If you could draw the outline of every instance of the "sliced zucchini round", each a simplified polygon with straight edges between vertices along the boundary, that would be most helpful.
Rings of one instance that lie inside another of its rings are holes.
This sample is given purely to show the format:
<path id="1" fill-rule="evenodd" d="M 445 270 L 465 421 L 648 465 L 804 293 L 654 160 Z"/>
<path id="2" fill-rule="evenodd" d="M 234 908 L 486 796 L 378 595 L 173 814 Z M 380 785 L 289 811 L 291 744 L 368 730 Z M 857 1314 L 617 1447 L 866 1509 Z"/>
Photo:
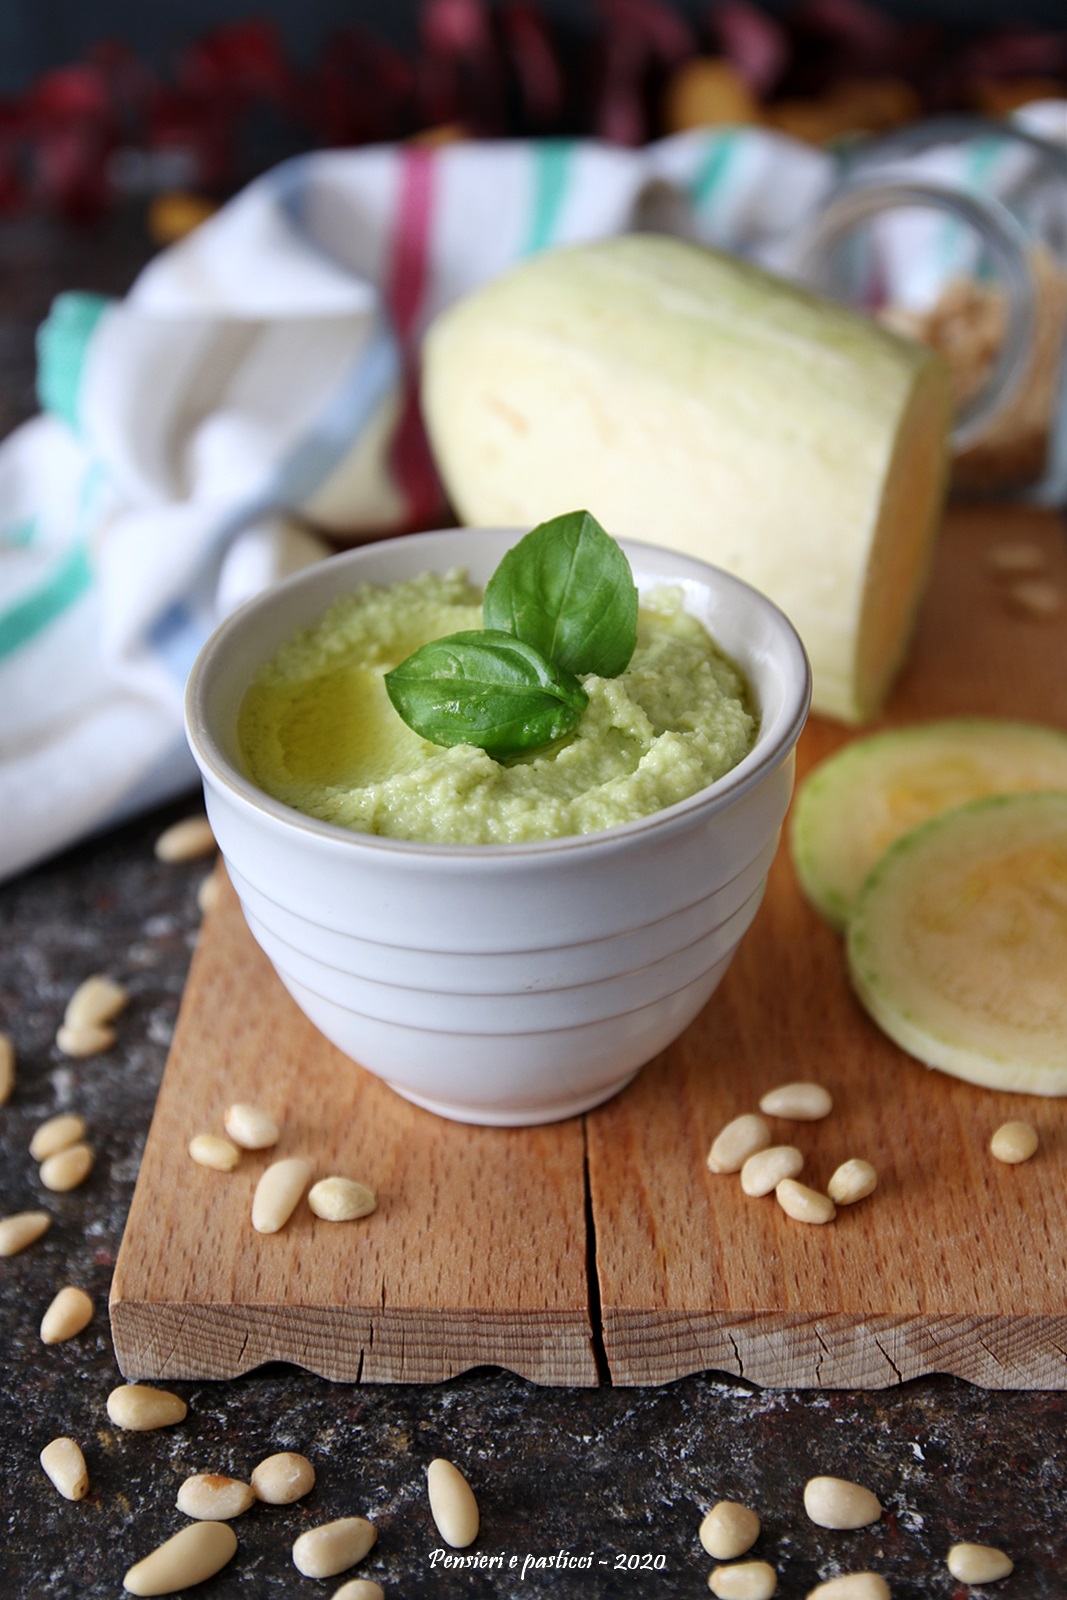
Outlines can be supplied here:
<path id="1" fill-rule="evenodd" d="M 847 929 L 849 976 L 861 1003 L 890 1038 L 919 1060 L 960 1078 L 995 1089 L 1043 1095 L 1067 1095 L 1067 793 L 987 797 L 953 809 L 925 823 L 892 844 L 866 879 Z"/>
<path id="2" fill-rule="evenodd" d="M 839 929 L 847 924 L 858 892 L 870 869 L 894 840 L 940 812 L 985 795 L 1067 789 L 1067 731 L 1009 719 L 959 718 L 932 721 L 860 738 L 820 764 L 799 787 L 791 819 L 790 846 L 804 895 Z"/>

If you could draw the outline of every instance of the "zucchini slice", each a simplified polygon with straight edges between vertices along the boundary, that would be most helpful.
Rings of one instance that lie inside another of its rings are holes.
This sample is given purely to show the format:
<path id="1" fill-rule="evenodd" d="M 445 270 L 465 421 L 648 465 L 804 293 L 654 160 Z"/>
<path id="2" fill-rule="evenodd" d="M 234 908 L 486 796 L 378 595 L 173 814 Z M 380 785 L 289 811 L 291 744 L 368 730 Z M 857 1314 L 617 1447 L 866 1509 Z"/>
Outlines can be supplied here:
<path id="1" fill-rule="evenodd" d="M 847 929 L 849 976 L 861 1003 L 892 1040 L 921 1061 L 967 1081 L 995 1089 L 1051 1096 L 1067 1094 L 1067 793 L 990 796 L 953 809 L 921 825 L 891 846 L 865 881 Z"/>
<path id="2" fill-rule="evenodd" d="M 1067 789 L 1067 732 L 1041 725 L 997 718 L 940 719 L 860 738 L 820 764 L 799 787 L 791 819 L 790 846 L 803 893 L 836 928 L 845 927 L 866 874 L 895 839 L 944 810 L 987 795 Z"/>

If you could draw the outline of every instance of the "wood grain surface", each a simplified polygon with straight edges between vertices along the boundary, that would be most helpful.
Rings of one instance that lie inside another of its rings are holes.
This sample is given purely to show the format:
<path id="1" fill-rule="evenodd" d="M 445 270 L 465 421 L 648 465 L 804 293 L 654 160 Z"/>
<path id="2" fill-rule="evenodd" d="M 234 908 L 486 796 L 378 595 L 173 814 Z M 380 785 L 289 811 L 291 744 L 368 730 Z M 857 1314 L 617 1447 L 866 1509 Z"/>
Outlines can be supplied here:
<path id="1" fill-rule="evenodd" d="M 696 1022 L 616 1099 L 582 1118 L 531 1131 L 464 1128 L 409 1106 L 325 1043 L 295 1008 L 251 939 L 229 889 L 208 919 L 196 953 L 114 1280 L 111 1313 L 117 1360 L 127 1377 L 226 1377 L 278 1358 L 341 1380 L 432 1382 L 482 1362 L 502 1365 L 543 1384 L 596 1384 L 599 1364 L 616 1384 L 652 1384 L 713 1367 L 770 1387 L 881 1387 L 927 1372 L 950 1372 L 992 1388 L 1067 1388 L 1067 1107 L 1062 1101 L 996 1094 L 927 1070 L 882 1037 L 848 990 L 841 941 L 802 899 L 784 847 L 774 864 L 765 901 L 724 982 Z M 985 550 L 1013 538 L 1042 545 L 1050 576 L 1067 592 L 1063 523 L 1050 513 L 985 506 L 950 513 L 912 655 L 880 727 L 962 712 L 1019 716 L 1067 727 L 1067 610 L 1042 622 L 1010 605 L 1009 580 L 990 571 Z M 776 1125 L 808 1157 L 807 1180 L 821 1186 L 841 1159 L 865 1155 L 881 1174 L 877 1193 L 822 1228 L 790 1221 L 772 1199 L 746 1199 L 736 1178 L 708 1174 L 704 1156 L 717 1129 L 776 1082 L 814 1077 L 833 1090 L 836 1110 L 824 1123 Z M 241 1098 L 265 1105 L 285 1127 L 275 1155 L 309 1154 L 319 1175 L 343 1171 L 376 1187 L 380 1210 L 356 1224 L 325 1224 L 303 1207 L 283 1233 L 263 1238 L 250 1229 L 251 1192 L 268 1155 L 247 1155 L 229 1176 L 195 1167 L 185 1151 L 193 1133 L 220 1129 L 225 1105 Z M 1036 1124 L 1043 1143 L 1024 1167 L 1001 1166 L 988 1155 L 988 1138 L 1001 1121 L 1021 1115 Z M 797 753 L 800 775 L 854 734 L 813 718 Z"/>

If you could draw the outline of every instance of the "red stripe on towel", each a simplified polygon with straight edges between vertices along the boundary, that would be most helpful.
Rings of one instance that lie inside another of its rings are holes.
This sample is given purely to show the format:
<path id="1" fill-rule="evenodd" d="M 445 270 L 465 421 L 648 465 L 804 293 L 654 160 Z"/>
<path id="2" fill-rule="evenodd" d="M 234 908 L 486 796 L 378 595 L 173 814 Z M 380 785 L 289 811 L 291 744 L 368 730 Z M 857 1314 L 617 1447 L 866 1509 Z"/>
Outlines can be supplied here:
<path id="1" fill-rule="evenodd" d="M 414 528 L 429 526 L 439 515 L 444 501 L 426 438 L 419 406 L 419 355 L 416 335 L 429 281 L 429 261 L 434 195 L 434 151 L 414 146 L 401 150 L 398 207 L 385 293 L 403 356 L 404 372 L 401 410 L 389 452 L 390 467 L 407 504 L 409 525 Z"/>

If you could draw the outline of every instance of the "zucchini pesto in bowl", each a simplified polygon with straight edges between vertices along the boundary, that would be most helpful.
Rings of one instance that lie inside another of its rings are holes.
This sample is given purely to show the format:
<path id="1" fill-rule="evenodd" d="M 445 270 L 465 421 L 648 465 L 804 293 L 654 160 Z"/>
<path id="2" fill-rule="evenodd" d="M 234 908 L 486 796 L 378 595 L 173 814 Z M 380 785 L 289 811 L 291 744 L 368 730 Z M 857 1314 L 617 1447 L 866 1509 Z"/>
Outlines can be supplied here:
<path id="1" fill-rule="evenodd" d="M 506 555 L 482 594 L 461 571 L 428 573 L 380 587 L 367 584 L 333 603 L 318 623 L 291 636 L 256 675 L 241 704 L 237 737 L 248 776 L 270 796 L 310 816 L 360 832 L 433 843 L 512 844 L 589 833 L 641 818 L 693 795 L 735 767 L 753 748 L 759 721 L 743 674 L 684 606 L 682 589 L 667 585 L 620 605 L 609 643 L 571 645 L 557 615 L 546 625 L 545 614 L 567 609 L 543 571 L 564 534 L 573 574 L 584 552 L 596 580 L 605 544 L 620 551 L 585 513 L 545 523 Z M 539 562 L 537 616 L 531 625 L 514 594 L 532 554 Z M 584 623 L 587 632 L 611 612 L 630 575 L 601 592 Z M 470 721 L 455 720 L 457 695 L 471 696 Z M 628 628 L 632 634 L 619 649 L 617 635 Z M 588 659 L 603 670 L 581 670 Z"/>

